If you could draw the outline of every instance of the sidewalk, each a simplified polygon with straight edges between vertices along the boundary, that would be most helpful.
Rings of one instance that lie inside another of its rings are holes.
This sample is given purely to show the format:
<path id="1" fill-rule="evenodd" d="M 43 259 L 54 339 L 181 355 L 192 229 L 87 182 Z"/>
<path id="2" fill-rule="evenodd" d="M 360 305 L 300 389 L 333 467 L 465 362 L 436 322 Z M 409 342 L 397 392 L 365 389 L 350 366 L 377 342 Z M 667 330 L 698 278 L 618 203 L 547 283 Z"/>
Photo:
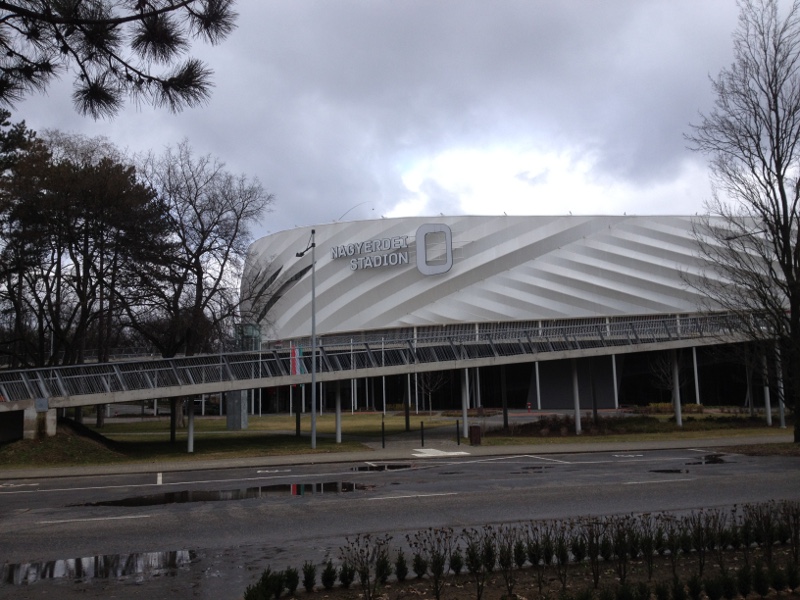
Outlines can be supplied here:
<path id="1" fill-rule="evenodd" d="M 363 442 L 368 449 L 351 452 L 317 453 L 258 457 L 137 463 L 125 463 L 71 467 L 0 469 L 0 481 L 23 479 L 153 473 L 238 468 L 366 462 L 423 462 L 428 459 L 452 456 L 491 457 L 524 454 L 528 455 L 567 454 L 601 452 L 623 452 L 693 448 L 721 448 L 731 446 L 793 442 L 792 430 L 786 430 L 786 434 L 742 436 L 732 438 L 718 437 L 691 440 L 671 439 L 643 442 L 626 442 L 580 441 L 560 443 L 492 446 L 471 446 L 467 443 L 457 444 L 452 438 L 434 434 L 432 429 L 426 436 L 424 448 L 420 442 L 418 431 L 401 437 L 393 436 L 386 442 L 386 448 L 382 448 L 380 440 Z"/>

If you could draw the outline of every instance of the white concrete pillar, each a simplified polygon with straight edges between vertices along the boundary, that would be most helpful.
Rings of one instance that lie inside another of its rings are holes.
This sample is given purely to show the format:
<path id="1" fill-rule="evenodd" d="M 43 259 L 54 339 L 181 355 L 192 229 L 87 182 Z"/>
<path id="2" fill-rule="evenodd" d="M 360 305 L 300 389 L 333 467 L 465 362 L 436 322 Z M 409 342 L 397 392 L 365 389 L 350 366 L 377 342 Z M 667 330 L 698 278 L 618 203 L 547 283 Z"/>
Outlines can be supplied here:
<path id="1" fill-rule="evenodd" d="M 226 394 L 227 430 L 231 431 L 246 430 L 248 426 L 248 413 L 247 390 L 229 392 Z"/>
<path id="2" fill-rule="evenodd" d="M 579 385 L 577 363 L 577 359 L 571 359 L 573 387 L 574 414 L 575 426 L 575 431 L 576 435 L 580 435 L 582 432 L 581 421 L 580 404 Z"/>
<path id="3" fill-rule="evenodd" d="M 699 405 L 701 404 L 700 396 L 699 379 L 699 375 L 698 371 L 697 360 L 696 347 L 693 347 L 692 350 L 695 390 L 696 404 Z"/>
<path id="4" fill-rule="evenodd" d="M 765 416 L 767 426 L 771 427 L 772 425 L 771 400 L 769 382 L 769 373 L 766 352 L 764 352 L 762 356 L 763 381 Z"/>
<path id="5" fill-rule="evenodd" d="M 673 388 L 672 397 L 673 395 L 673 405 L 677 427 L 682 427 L 682 414 L 680 388 L 680 379 L 678 359 L 677 351 L 671 350 L 672 360 Z"/>
<path id="6" fill-rule="evenodd" d="M 776 342 L 775 355 L 777 379 L 779 410 L 780 428 L 786 429 L 784 399 L 784 391 L 783 372 L 780 347 L 780 343 Z"/>
<path id="7" fill-rule="evenodd" d="M 611 356 L 612 364 L 612 376 L 613 394 L 614 408 L 618 410 L 619 406 L 618 383 L 617 378 L 616 355 L 612 354 Z"/>
<path id="8" fill-rule="evenodd" d="M 537 410 L 540 411 L 542 410 L 542 402 L 540 386 L 540 378 L 539 363 L 535 361 L 534 366 L 535 373 L 536 395 L 536 402 Z"/>
<path id="9" fill-rule="evenodd" d="M 414 392 L 415 410 L 415 414 L 418 415 L 419 413 L 419 392 L 418 375 L 415 371 L 413 378 L 414 378 Z"/>
<path id="10" fill-rule="evenodd" d="M 337 380 L 336 384 L 335 401 L 335 419 L 336 439 L 336 443 L 338 444 L 342 443 L 341 421 L 341 382 Z"/>
<path id="11" fill-rule="evenodd" d="M 23 439 L 41 439 L 45 437 L 51 437 L 56 435 L 56 431 L 57 417 L 55 409 L 37 410 L 35 406 L 23 410 Z"/>
<path id="12" fill-rule="evenodd" d="M 480 376 L 480 368 L 476 366 L 475 373 L 475 391 L 476 407 L 481 409 L 482 405 L 481 393 Z"/>
<path id="13" fill-rule="evenodd" d="M 187 422 L 187 453 L 194 453 L 194 400 L 190 398 L 187 402 L 188 417 Z"/>
<path id="14" fill-rule="evenodd" d="M 461 384 L 462 400 L 462 417 L 463 421 L 462 430 L 462 437 L 466 438 L 469 434 L 468 423 L 468 410 L 470 398 L 469 383 L 469 369 L 466 368 L 462 370 Z"/>

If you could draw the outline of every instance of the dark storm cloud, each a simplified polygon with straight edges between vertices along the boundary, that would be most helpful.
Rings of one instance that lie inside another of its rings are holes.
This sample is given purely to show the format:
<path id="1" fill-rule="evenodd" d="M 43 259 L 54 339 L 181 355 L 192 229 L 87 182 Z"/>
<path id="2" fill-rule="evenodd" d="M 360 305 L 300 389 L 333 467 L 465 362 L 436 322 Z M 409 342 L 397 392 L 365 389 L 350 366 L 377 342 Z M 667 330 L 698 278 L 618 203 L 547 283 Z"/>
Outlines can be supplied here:
<path id="1" fill-rule="evenodd" d="M 731 35 L 736 23 L 736 6 L 729 0 L 609 0 L 605 1 L 463 0 L 279 0 L 241 0 L 239 29 L 219 47 L 197 49 L 216 71 L 216 86 L 209 106 L 176 115 L 133 106 L 114 121 L 95 123 L 76 116 L 69 103 L 69 85 L 56 86 L 47 97 L 33 98 L 14 113 L 36 129 L 52 128 L 106 135 L 123 148 L 158 151 L 187 137 L 198 152 L 218 155 L 231 170 L 258 177 L 278 199 L 274 210 L 261 232 L 336 219 L 348 211 L 347 218 L 377 218 L 411 196 L 400 177 L 416 164 L 450 150 L 499 147 L 551 149 L 593 157 L 591 178 L 647 188 L 679 178 L 687 162 L 703 160 L 686 151 L 682 133 L 712 101 L 708 77 L 731 61 Z M 458 199 L 436 182 L 426 180 L 424 192 L 439 199 L 427 210 L 459 212 Z M 641 212 L 659 211 L 656 201 L 643 201 Z M 534 164 L 526 169 L 531 177 L 541 172 Z"/>

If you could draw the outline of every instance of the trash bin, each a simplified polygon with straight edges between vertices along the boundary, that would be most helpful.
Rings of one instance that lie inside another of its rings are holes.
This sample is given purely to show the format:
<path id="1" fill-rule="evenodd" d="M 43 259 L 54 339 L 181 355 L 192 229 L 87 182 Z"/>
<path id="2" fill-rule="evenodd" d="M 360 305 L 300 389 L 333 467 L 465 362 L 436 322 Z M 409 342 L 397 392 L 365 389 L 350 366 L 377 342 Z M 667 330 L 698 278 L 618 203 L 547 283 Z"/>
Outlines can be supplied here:
<path id="1" fill-rule="evenodd" d="M 469 425 L 469 440 L 471 446 L 477 446 L 481 445 L 481 427 L 478 425 Z"/>

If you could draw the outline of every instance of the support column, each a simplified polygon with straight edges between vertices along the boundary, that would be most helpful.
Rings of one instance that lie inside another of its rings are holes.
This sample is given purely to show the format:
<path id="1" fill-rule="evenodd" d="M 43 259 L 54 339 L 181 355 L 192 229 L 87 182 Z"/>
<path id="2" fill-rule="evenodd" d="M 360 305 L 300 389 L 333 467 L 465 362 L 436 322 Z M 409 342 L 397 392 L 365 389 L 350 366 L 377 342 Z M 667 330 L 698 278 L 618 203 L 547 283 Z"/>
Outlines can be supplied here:
<path id="1" fill-rule="evenodd" d="M 475 367 L 475 390 L 476 408 L 482 408 L 481 388 L 480 379 L 480 367 Z"/>
<path id="2" fill-rule="evenodd" d="M 577 359 L 571 359 L 573 387 L 574 414 L 575 426 L 575 431 L 576 435 L 580 435 L 582 432 L 581 421 L 580 404 L 579 385 L 577 363 Z"/>
<path id="3" fill-rule="evenodd" d="M 226 393 L 227 423 L 227 430 L 231 431 L 246 430 L 248 425 L 247 398 L 247 391 L 235 391 Z"/>
<path id="4" fill-rule="evenodd" d="M 500 368 L 500 379 L 501 397 L 503 416 L 503 425 L 504 431 L 508 431 L 509 427 L 507 394 L 506 375 L 506 368 L 503 364 Z"/>
<path id="5" fill-rule="evenodd" d="M 612 363 L 612 372 L 613 392 L 614 408 L 619 409 L 618 383 L 617 378 L 616 357 L 615 353 L 611 355 Z"/>
<path id="6" fill-rule="evenodd" d="M 771 402 L 769 380 L 769 372 L 766 353 L 766 350 L 762 356 L 763 379 L 764 401 L 766 423 L 768 427 L 772 426 Z"/>
<path id="7" fill-rule="evenodd" d="M 342 443 L 341 421 L 341 382 L 337 380 L 336 384 L 335 401 L 335 421 L 336 439 L 336 443 L 338 444 Z"/>
<path id="8" fill-rule="evenodd" d="M 462 412 L 462 418 L 463 422 L 462 429 L 462 437 L 467 438 L 469 433 L 468 418 L 468 410 L 470 398 L 469 383 L 469 369 L 466 368 L 461 371 Z"/>
<path id="9" fill-rule="evenodd" d="M 692 347 L 693 366 L 694 376 L 695 390 L 696 404 L 699 405 L 701 404 L 700 396 L 699 379 L 699 375 L 698 371 L 697 362 L 696 347 Z"/>
<path id="10" fill-rule="evenodd" d="M 540 381 L 539 362 L 534 363 L 535 368 L 536 388 L 536 402 L 537 410 L 540 411 L 542 410 L 542 406 L 540 386 Z"/>
<path id="11" fill-rule="evenodd" d="M 404 400 L 405 427 L 405 431 L 408 432 L 410 431 L 410 413 L 411 391 L 411 377 L 410 372 L 407 376 L 407 388 Z"/>
<path id="12" fill-rule="evenodd" d="M 191 398 L 187 403 L 187 408 L 188 412 L 187 419 L 187 453 L 194 453 L 194 402 Z"/>
<path id="13" fill-rule="evenodd" d="M 682 419 L 681 400 L 680 389 L 679 368 L 677 351 L 673 350 L 671 351 L 672 359 L 673 389 L 673 406 L 677 426 L 682 428 Z"/>
<path id="14" fill-rule="evenodd" d="M 170 405 L 170 443 L 176 443 L 177 416 L 177 400 L 174 396 L 169 399 Z"/>
<path id="15" fill-rule="evenodd" d="M 35 406 L 23 410 L 23 439 L 42 439 L 46 437 L 51 437 L 56 435 L 56 431 L 57 417 L 55 409 L 40 409 Z"/>
<path id="16" fill-rule="evenodd" d="M 415 411 L 415 415 L 419 415 L 419 392 L 418 375 L 415 371 L 414 376 L 414 391 Z"/>
<path id="17" fill-rule="evenodd" d="M 786 427 L 785 417 L 784 394 L 783 369 L 782 364 L 780 346 L 779 342 L 776 342 L 775 355 L 777 379 L 777 383 L 779 407 L 780 428 L 785 429 Z"/>

